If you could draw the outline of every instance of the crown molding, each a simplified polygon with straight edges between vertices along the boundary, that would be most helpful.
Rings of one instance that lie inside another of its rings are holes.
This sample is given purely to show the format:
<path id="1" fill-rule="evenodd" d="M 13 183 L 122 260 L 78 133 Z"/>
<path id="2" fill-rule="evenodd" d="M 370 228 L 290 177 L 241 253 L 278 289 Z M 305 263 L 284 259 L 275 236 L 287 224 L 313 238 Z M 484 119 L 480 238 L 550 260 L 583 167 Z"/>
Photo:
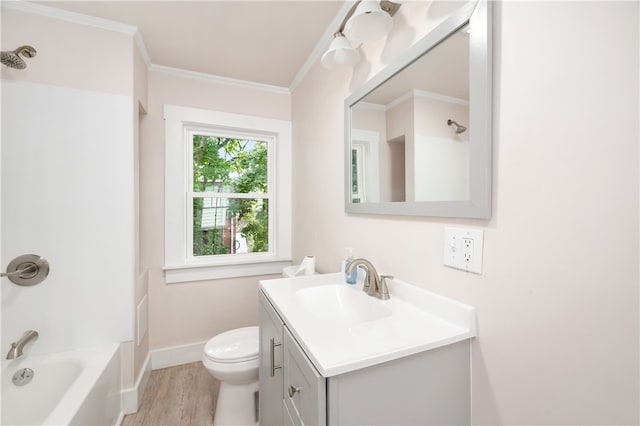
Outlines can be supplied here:
<path id="1" fill-rule="evenodd" d="M 134 42 L 148 70 L 152 64 L 150 58 L 140 31 L 136 27 L 136 31 L 134 35 Z"/>
<path id="2" fill-rule="evenodd" d="M 414 89 L 397 98 L 386 105 L 386 109 L 388 110 L 404 102 L 409 99 L 413 99 L 418 98 L 434 100 L 447 103 L 461 105 L 465 106 L 469 106 L 469 101 L 462 99 L 440 94 L 439 93 L 416 89 Z"/>
<path id="3" fill-rule="evenodd" d="M 204 73 L 176 68 L 169 67 L 155 64 L 150 64 L 149 71 L 159 72 L 183 78 L 191 79 L 230 86 L 233 86 L 266 91 L 278 94 L 284 94 L 289 95 L 291 92 L 289 88 L 242 80 L 225 77 Z"/>
<path id="4" fill-rule="evenodd" d="M 383 112 L 387 110 L 387 106 L 386 108 L 385 105 L 383 105 L 369 102 L 359 101 L 353 106 L 357 105 L 358 108 L 366 109 L 368 110 L 383 111 Z"/>
<path id="5" fill-rule="evenodd" d="M 52 7 L 21 0 L 2 0 L 0 5 L 4 8 L 10 9 L 26 13 L 34 14 L 64 21 L 117 32 L 128 35 L 134 36 L 138 29 L 134 26 L 114 21 Z"/>
<path id="6" fill-rule="evenodd" d="M 435 92 L 428 91 L 416 89 L 413 93 L 414 93 L 414 97 L 419 98 L 425 98 L 439 101 L 447 103 L 461 105 L 465 106 L 469 106 L 469 102 L 468 100 L 445 95 Z"/>
<path id="7" fill-rule="evenodd" d="M 457 98 L 437 93 L 418 89 L 413 89 L 393 100 L 389 104 L 384 105 L 361 101 L 357 102 L 357 107 L 365 109 L 383 111 L 387 111 L 395 107 L 408 100 L 420 98 L 434 100 L 447 103 L 460 105 L 469 106 L 469 101 L 464 99 Z"/>

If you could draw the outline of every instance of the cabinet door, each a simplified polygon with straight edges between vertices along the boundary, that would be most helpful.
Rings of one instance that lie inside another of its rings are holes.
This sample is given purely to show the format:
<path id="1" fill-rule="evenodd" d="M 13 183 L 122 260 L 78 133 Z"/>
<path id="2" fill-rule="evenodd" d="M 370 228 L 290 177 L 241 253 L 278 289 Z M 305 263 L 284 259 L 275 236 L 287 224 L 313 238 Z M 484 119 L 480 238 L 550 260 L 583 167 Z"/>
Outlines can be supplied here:
<path id="1" fill-rule="evenodd" d="M 326 379 L 320 375 L 289 332 L 285 326 L 284 328 L 284 396 L 285 405 L 292 419 L 296 426 L 309 425 L 326 425 Z"/>
<path id="2" fill-rule="evenodd" d="M 281 426 L 283 422 L 283 413 L 282 409 L 283 391 L 282 353 L 283 333 L 283 324 L 279 317 L 264 295 L 260 291 L 260 307 L 259 311 L 260 351 L 259 382 L 259 422 L 261 426 Z"/>

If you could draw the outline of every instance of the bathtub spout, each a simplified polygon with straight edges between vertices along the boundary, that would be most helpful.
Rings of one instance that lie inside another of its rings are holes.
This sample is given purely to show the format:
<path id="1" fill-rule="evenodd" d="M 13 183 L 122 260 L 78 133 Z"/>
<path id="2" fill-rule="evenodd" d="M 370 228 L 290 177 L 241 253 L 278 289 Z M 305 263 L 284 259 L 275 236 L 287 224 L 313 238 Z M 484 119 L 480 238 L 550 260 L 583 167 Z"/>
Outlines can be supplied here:
<path id="1" fill-rule="evenodd" d="M 11 343 L 11 347 L 5 359 L 9 360 L 17 358 L 23 355 L 23 350 L 26 344 L 38 338 L 39 335 L 37 331 L 33 330 L 27 330 L 20 339 L 16 342 Z"/>

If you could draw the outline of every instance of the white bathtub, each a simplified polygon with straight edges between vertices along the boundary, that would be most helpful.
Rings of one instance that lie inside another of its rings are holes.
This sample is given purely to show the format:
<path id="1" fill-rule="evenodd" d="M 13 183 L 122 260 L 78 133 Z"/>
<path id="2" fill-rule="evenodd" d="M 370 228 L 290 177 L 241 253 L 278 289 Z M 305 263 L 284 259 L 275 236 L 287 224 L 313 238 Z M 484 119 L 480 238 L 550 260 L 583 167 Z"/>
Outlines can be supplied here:
<path id="1" fill-rule="evenodd" d="M 119 345 L 115 344 L 107 346 L 83 349 L 55 354 L 34 356 L 26 355 L 15 360 L 2 360 L 1 409 L 1 425 L 114 425 L 119 421 L 121 380 L 120 357 Z M 14 373 L 23 368 L 31 368 L 34 372 L 33 380 L 24 386 L 17 386 L 12 383 Z"/>

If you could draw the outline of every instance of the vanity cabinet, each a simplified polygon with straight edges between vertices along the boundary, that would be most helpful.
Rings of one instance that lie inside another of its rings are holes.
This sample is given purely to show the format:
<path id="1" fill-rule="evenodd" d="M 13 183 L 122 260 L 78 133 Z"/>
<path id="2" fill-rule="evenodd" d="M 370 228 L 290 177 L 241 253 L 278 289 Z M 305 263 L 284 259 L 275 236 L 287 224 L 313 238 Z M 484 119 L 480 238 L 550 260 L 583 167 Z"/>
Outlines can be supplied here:
<path id="1" fill-rule="evenodd" d="M 470 340 L 464 340 L 429 350 L 327 377 L 322 376 L 289 328 L 276 311 L 264 293 L 260 290 L 260 425 L 394 425 L 470 425 Z"/>

